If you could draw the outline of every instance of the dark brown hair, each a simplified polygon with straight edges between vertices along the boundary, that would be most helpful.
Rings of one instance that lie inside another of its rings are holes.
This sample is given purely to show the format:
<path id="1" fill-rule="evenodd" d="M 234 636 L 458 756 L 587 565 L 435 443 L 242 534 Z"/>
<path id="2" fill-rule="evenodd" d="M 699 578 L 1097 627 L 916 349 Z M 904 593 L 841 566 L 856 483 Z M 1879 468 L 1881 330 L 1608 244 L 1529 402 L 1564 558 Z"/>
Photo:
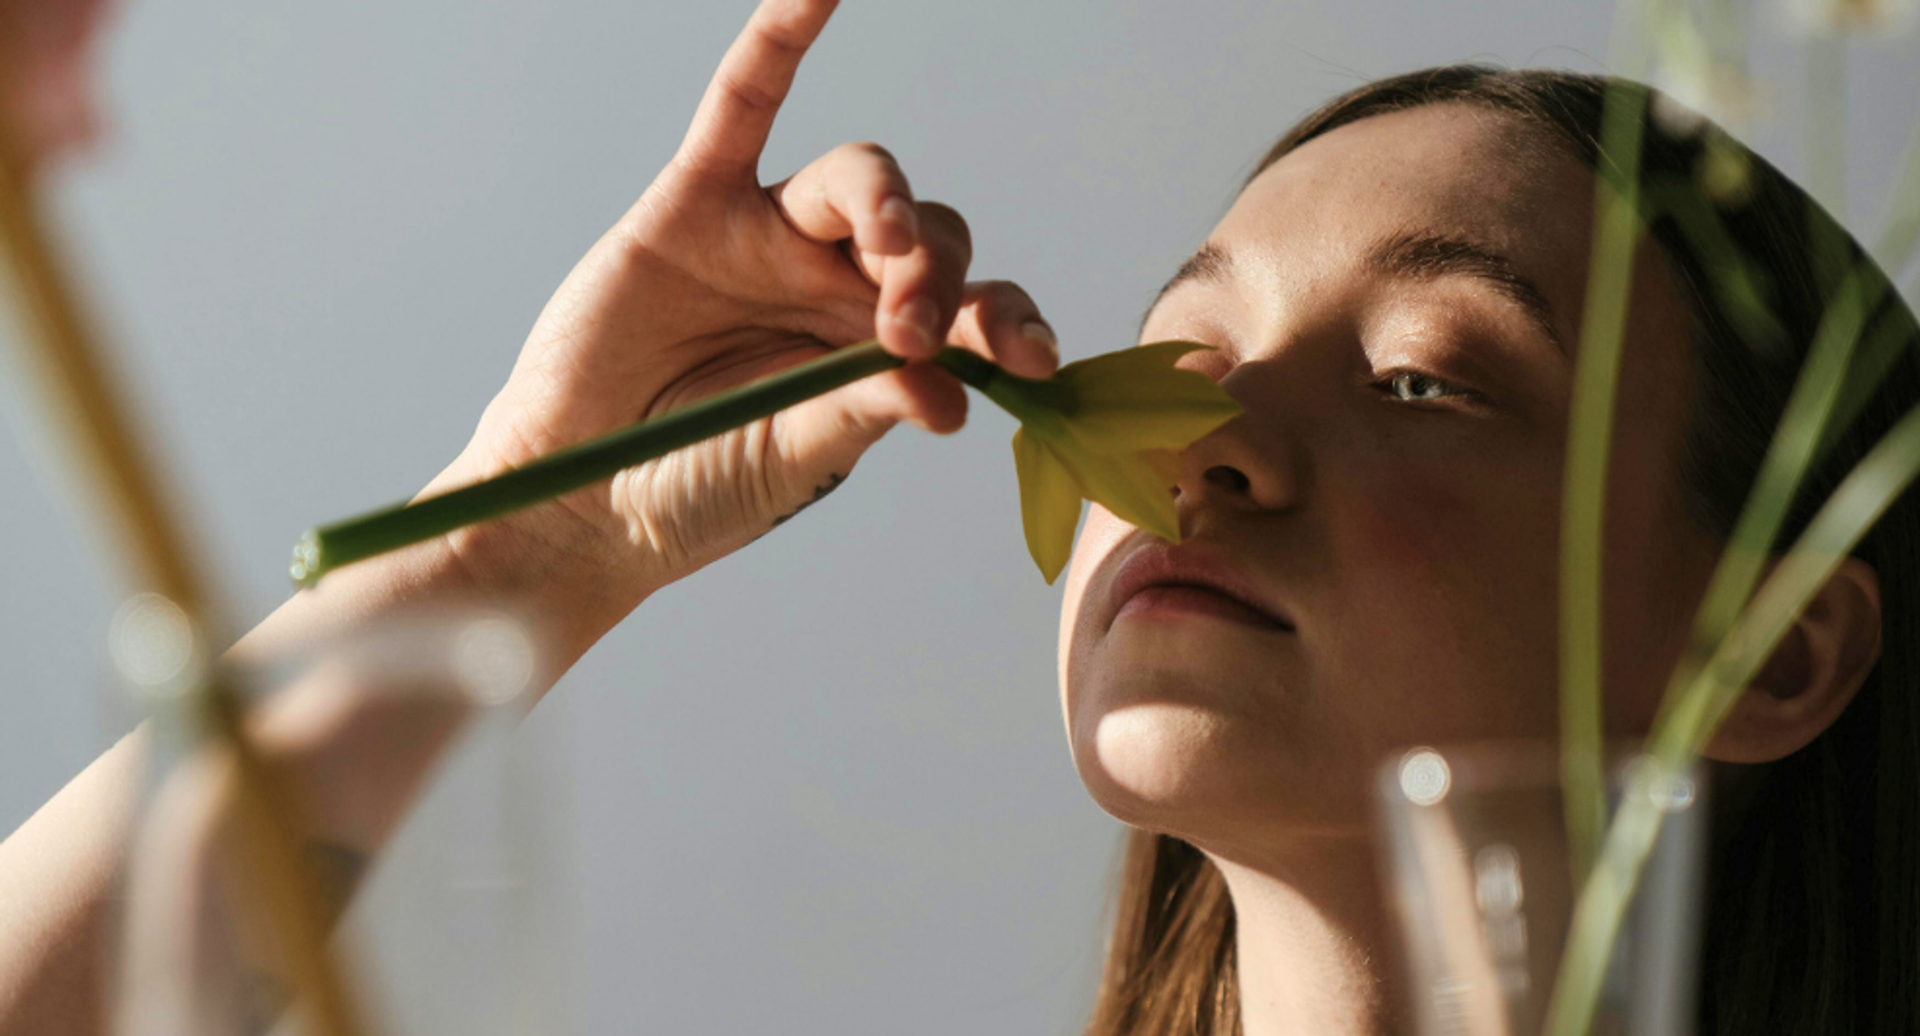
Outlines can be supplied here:
<path id="1" fill-rule="evenodd" d="M 1821 320 L 1848 270 L 1862 270 L 1871 312 L 1830 432 L 1775 545 L 1784 550 L 1848 471 L 1920 397 L 1920 333 L 1906 304 L 1845 230 L 1783 174 L 1709 122 L 1675 112 L 1654 92 L 1636 84 L 1567 72 L 1450 66 L 1380 80 L 1338 97 L 1296 125 L 1263 157 L 1253 176 L 1315 136 L 1374 115 L 1443 103 L 1464 103 L 1514 115 L 1599 175 L 1620 183 L 1621 169 L 1599 146 L 1602 109 L 1610 85 L 1629 90 L 1645 132 L 1638 177 L 1643 219 L 1689 305 L 1697 389 L 1683 453 L 1683 488 L 1696 521 L 1721 539 L 1731 532 Z M 1907 493 L 1853 553 L 1875 567 L 1881 586 L 1884 636 L 1881 660 L 1841 717 L 1804 750 L 1730 778 L 1714 819 L 1699 1001 L 1701 1034 L 1920 1032 L 1920 643 L 1920 509 Z M 1106 967 L 1086 1036 L 1233 1036 L 1240 1031 L 1232 907 L 1221 875 L 1199 851 L 1173 837 L 1135 830 L 1125 844 Z"/>

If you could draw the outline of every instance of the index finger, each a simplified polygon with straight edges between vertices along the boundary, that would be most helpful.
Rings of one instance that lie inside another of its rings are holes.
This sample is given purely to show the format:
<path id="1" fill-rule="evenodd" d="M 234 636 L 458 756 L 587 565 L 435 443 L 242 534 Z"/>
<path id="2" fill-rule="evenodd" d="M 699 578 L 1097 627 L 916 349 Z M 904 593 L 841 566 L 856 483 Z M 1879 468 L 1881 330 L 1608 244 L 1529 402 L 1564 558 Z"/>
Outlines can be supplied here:
<path id="1" fill-rule="evenodd" d="M 757 164 L 780 105 L 784 101 L 801 60 L 837 6 L 838 0 L 762 0 L 743 30 L 725 54 L 699 106 L 675 161 L 708 175 L 736 178 L 757 178 Z"/>

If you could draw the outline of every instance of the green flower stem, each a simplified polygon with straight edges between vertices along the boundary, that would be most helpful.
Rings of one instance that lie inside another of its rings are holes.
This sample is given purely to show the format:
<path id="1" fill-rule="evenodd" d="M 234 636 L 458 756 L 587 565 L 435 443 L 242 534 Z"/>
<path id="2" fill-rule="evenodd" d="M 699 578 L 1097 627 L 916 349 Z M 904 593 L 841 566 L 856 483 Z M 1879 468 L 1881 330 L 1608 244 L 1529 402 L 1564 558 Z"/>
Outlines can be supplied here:
<path id="1" fill-rule="evenodd" d="M 1711 289 L 1735 331 L 1751 348 L 1761 352 L 1784 346 L 1787 332 L 1766 300 L 1771 283 L 1735 242 L 1713 202 L 1707 201 L 1691 178 L 1673 174 L 1648 183 L 1646 200 L 1649 216 L 1670 215 L 1695 253 L 1703 260 Z"/>
<path id="2" fill-rule="evenodd" d="M 1887 470 L 1914 449 L 1920 418 L 1911 417 L 1859 466 L 1749 607 L 1749 597 L 1805 472 L 1835 431 L 1836 405 L 1862 338 L 1867 314 L 1878 306 L 1888 286 L 1864 263 L 1846 275 L 1824 317 L 1751 492 L 1698 610 L 1687 652 L 1673 674 L 1650 740 L 1650 762 L 1629 782 L 1620 812 L 1609 827 L 1597 863 L 1580 892 L 1550 1010 L 1548 1033 L 1586 1033 L 1626 910 L 1664 822 L 1661 788 L 1682 774 L 1811 595 L 1897 492 L 1862 502 L 1861 492 L 1885 493 L 1913 477 L 1913 470 Z"/>
<path id="3" fill-rule="evenodd" d="M 1882 308 L 1879 316 L 1858 346 L 1844 385 L 1815 455 L 1822 456 L 1833 447 L 1877 391 L 1893 366 L 1904 354 L 1914 335 L 1914 324 L 1898 307 Z M 1882 280 L 1878 290 L 1890 292 L 1895 289 Z"/>
<path id="4" fill-rule="evenodd" d="M 1643 87 L 1625 82 L 1607 89 L 1602 118 L 1602 152 L 1613 161 L 1596 180 L 1596 231 L 1571 404 L 1562 509 L 1561 562 L 1561 707 L 1562 775 L 1571 864 L 1576 885 L 1585 878 L 1606 822 L 1602 756 L 1601 655 L 1602 528 L 1619 363 L 1632 276 L 1632 258 L 1643 227 L 1638 212 L 1641 136 L 1648 97 Z"/>
<path id="5" fill-rule="evenodd" d="M 1867 314 L 1878 306 L 1889 286 L 1864 264 L 1850 271 L 1836 289 L 1747 501 L 1697 612 L 1688 650 L 1673 674 L 1650 740 L 1650 762 L 1631 780 L 1590 875 L 1581 889 L 1549 1011 L 1549 1034 L 1586 1033 L 1627 907 L 1664 821 L 1660 790 L 1682 774 L 1813 592 L 1898 492 L 1915 471 L 1896 468 L 1900 458 L 1915 454 L 1920 418 L 1909 417 L 1851 475 L 1750 605 L 1749 597 L 1807 467 L 1822 453 L 1836 416 L 1836 407 L 1864 333 Z"/>
<path id="6" fill-rule="evenodd" d="M 1674 707 L 1712 652 L 1719 646 L 1751 595 L 1806 472 L 1816 459 L 1862 333 L 1866 313 L 1879 304 L 1885 282 L 1869 276 L 1864 266 L 1847 275 L 1823 318 L 1751 490 L 1696 613 L 1688 649 L 1670 678 L 1660 716 Z"/>
<path id="7" fill-rule="evenodd" d="M 1809 523 L 1806 530 L 1758 592 L 1748 610 L 1730 632 L 1688 694 L 1688 707 L 1677 710 L 1671 728 L 1656 729 L 1651 743 L 1654 759 L 1664 765 L 1681 765 L 1709 741 L 1736 701 L 1808 604 L 1885 512 L 1920 477 L 1920 406 L 1909 411 L 1851 471 Z"/>
<path id="8" fill-rule="evenodd" d="M 1649 761 L 1630 784 L 1591 877 L 1579 894 L 1549 1012 L 1546 1032 L 1560 1036 L 1587 1032 L 1608 962 L 1637 879 L 1654 846 L 1666 815 L 1657 792 L 1683 770 L 1710 738 L 1735 701 L 1804 608 L 1871 527 L 1920 474 L 1920 408 L 1913 409 L 1880 441 L 1835 490 L 1680 700 L 1652 735 Z"/>
<path id="9" fill-rule="evenodd" d="M 309 588 L 334 569 L 558 497 L 670 452 L 726 432 L 874 374 L 901 367 L 906 363 L 871 340 L 842 348 L 772 376 L 546 456 L 495 477 L 427 499 L 401 504 L 308 531 L 296 547 L 290 573 L 297 585 Z M 998 367 L 973 352 L 947 346 L 933 360 L 965 382 L 983 390 L 1001 375 Z"/>
<path id="10" fill-rule="evenodd" d="M 938 354 L 935 361 L 968 385 L 985 394 L 991 395 L 996 381 L 1006 376 L 998 366 L 975 353 L 967 350 L 949 347 Z"/>

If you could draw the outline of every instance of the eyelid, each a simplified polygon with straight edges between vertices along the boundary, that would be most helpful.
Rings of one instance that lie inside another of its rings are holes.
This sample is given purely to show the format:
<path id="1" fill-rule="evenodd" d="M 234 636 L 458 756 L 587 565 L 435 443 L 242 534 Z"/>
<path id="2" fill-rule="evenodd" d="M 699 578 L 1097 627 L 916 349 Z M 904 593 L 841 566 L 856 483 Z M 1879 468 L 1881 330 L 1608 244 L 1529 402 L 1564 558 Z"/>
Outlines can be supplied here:
<path id="1" fill-rule="evenodd" d="M 1429 410 L 1442 408 L 1455 409 L 1469 408 L 1483 411 L 1491 409 L 1490 402 L 1483 393 L 1456 378 L 1435 373 L 1429 369 L 1406 364 L 1398 364 L 1371 374 L 1367 382 L 1368 387 L 1378 390 L 1386 401 L 1395 405 L 1416 407 Z M 1442 383 L 1454 391 L 1445 397 L 1431 400 L 1401 399 L 1391 394 L 1393 381 L 1401 375 L 1413 375 Z"/>

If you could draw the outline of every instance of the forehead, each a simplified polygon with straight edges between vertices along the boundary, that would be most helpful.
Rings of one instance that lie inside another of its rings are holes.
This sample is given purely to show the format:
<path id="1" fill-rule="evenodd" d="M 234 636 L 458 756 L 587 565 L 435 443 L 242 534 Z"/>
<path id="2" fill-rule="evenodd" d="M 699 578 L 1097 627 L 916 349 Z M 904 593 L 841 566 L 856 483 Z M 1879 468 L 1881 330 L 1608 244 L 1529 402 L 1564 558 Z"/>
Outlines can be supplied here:
<path id="1" fill-rule="evenodd" d="M 1351 268 L 1371 244 L 1404 233 L 1431 233 L 1470 240 L 1510 257 L 1558 303 L 1575 303 L 1583 293 L 1592 208 L 1593 176 L 1575 159 L 1518 116 L 1479 106 L 1450 103 L 1367 117 L 1310 140 L 1266 169 L 1243 191 L 1210 240 L 1242 261 L 1299 274 L 1328 273 L 1316 268 L 1332 264 Z"/>

